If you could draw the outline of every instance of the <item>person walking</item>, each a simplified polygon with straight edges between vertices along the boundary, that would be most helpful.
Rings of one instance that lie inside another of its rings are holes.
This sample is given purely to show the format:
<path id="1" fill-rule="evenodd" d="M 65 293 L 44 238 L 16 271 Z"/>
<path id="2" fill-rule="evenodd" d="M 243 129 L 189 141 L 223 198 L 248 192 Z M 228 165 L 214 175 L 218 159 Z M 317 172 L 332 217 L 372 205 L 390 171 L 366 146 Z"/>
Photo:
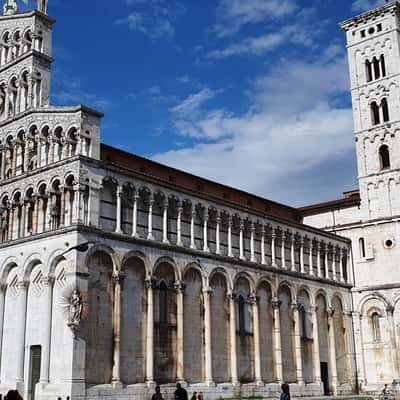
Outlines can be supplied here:
<path id="1" fill-rule="evenodd" d="M 283 383 L 281 387 L 282 392 L 280 398 L 280 400 L 291 400 L 290 392 L 290 388 L 288 384 L 287 383 Z"/>
<path id="2" fill-rule="evenodd" d="M 176 385 L 177 389 L 175 392 L 175 400 L 188 400 L 188 395 L 187 391 L 183 388 L 182 387 L 180 383 L 179 383 Z"/>
<path id="3" fill-rule="evenodd" d="M 156 386 L 155 388 L 155 392 L 152 397 L 152 400 L 164 400 L 162 396 L 160 386 Z"/>
<path id="4" fill-rule="evenodd" d="M 5 400 L 23 400 L 21 396 L 17 390 L 10 390 L 5 397 Z"/>
<path id="5" fill-rule="evenodd" d="M 191 400 L 198 400 L 198 397 L 197 392 L 194 392 L 191 398 Z"/>

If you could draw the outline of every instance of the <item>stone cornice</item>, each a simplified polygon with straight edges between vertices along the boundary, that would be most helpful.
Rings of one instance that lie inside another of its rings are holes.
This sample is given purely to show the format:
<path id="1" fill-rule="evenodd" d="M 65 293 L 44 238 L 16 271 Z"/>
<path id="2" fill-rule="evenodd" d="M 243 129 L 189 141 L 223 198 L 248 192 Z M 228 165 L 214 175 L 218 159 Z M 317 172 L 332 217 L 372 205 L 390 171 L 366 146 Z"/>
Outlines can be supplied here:
<path id="1" fill-rule="evenodd" d="M 37 17 L 41 19 L 45 22 L 50 25 L 53 25 L 56 21 L 55 19 L 37 10 L 35 10 L 25 13 L 19 13 L 14 15 L 0 16 L 0 20 L 1 22 L 9 20 L 17 20 L 22 18 Z"/>
<path id="2" fill-rule="evenodd" d="M 377 17 L 385 13 L 400 12 L 400 5 L 398 1 L 392 1 L 392 2 L 381 7 L 376 8 L 360 15 L 351 18 L 339 24 L 342 29 L 346 31 L 353 27 L 355 27 L 361 24 L 364 24 Z"/>

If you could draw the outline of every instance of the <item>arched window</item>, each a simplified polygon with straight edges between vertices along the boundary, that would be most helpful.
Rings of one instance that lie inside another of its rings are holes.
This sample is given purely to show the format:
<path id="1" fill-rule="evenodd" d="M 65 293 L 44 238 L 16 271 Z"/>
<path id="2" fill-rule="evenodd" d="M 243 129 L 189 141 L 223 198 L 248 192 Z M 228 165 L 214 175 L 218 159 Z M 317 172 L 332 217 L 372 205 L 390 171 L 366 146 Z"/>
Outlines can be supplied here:
<path id="1" fill-rule="evenodd" d="M 383 116 L 383 120 L 384 122 L 388 122 L 389 120 L 389 112 L 388 103 L 386 98 L 383 98 L 381 104 Z"/>
<path id="2" fill-rule="evenodd" d="M 384 55 L 381 55 L 380 60 L 381 67 L 382 77 L 386 77 L 386 71 L 385 60 Z"/>
<path id="3" fill-rule="evenodd" d="M 376 312 L 375 312 L 371 315 L 371 319 L 372 335 L 373 341 L 377 342 L 381 340 L 380 323 L 380 317 L 378 313 Z"/>
<path id="4" fill-rule="evenodd" d="M 379 79 L 380 77 L 380 64 L 379 60 L 375 57 L 373 59 L 373 66 L 375 79 Z"/>
<path id="5" fill-rule="evenodd" d="M 245 308 L 245 302 L 243 297 L 241 296 L 239 296 L 238 303 L 238 316 L 239 330 L 239 334 L 240 336 L 244 336 L 246 332 L 246 327 Z"/>
<path id="6" fill-rule="evenodd" d="M 380 124 L 380 121 L 379 108 L 376 102 L 372 102 L 371 105 L 372 125 L 376 125 Z"/>
<path id="7" fill-rule="evenodd" d="M 371 82 L 373 80 L 372 73 L 372 66 L 370 61 L 368 59 L 366 62 L 366 70 L 367 82 Z"/>
<path id="8" fill-rule="evenodd" d="M 162 323 L 168 323 L 168 289 L 167 285 L 163 282 L 160 284 L 159 291 L 159 322 Z"/>
<path id="9" fill-rule="evenodd" d="M 366 256 L 365 240 L 364 238 L 360 238 L 359 241 L 359 250 L 360 258 L 365 258 Z"/>
<path id="10" fill-rule="evenodd" d="M 379 152 L 380 164 L 381 170 L 385 169 L 389 169 L 391 165 L 390 164 L 390 156 L 389 149 L 387 145 L 384 145 L 380 147 Z"/>

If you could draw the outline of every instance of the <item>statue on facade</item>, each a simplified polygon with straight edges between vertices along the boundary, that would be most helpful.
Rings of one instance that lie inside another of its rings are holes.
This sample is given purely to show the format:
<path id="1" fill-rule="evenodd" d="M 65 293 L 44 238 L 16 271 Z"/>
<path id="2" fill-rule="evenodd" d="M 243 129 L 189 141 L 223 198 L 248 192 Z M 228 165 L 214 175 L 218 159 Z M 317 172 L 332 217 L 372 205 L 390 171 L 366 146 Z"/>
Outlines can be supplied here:
<path id="1" fill-rule="evenodd" d="M 9 15 L 13 15 L 17 14 L 19 9 L 17 4 L 16 1 L 17 0 L 6 0 L 6 1 L 3 7 L 3 15 L 7 16 Z"/>
<path id="2" fill-rule="evenodd" d="M 69 301 L 69 309 L 68 326 L 74 331 L 77 329 L 80 324 L 82 316 L 83 306 L 81 295 L 78 289 L 74 289 L 74 290 L 71 295 Z"/>

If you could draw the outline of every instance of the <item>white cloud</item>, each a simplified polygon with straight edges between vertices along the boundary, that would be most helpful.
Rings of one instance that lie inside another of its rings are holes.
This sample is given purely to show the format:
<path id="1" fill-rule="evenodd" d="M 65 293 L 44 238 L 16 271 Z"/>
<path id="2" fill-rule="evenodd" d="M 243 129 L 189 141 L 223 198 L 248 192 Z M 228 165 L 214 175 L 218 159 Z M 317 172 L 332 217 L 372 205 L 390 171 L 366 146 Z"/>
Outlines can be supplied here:
<path id="1" fill-rule="evenodd" d="M 354 147 L 351 109 L 335 107 L 335 99 L 348 90 L 346 57 L 343 53 L 339 55 L 332 49 L 319 57 L 316 63 L 286 61 L 277 66 L 273 74 L 261 77 L 254 82 L 251 101 L 248 112 L 239 116 L 222 109 L 207 109 L 206 102 L 213 97 L 207 89 L 189 97 L 182 103 L 170 110 L 179 134 L 196 138 L 192 146 L 155 155 L 155 160 L 237 187 L 275 199 L 293 204 L 300 204 L 321 200 L 321 193 L 334 196 L 346 187 L 352 175 L 348 170 L 342 172 L 343 181 L 332 184 L 327 180 L 315 189 L 315 169 L 325 169 L 330 162 L 343 159 L 351 154 Z M 330 58 L 335 53 L 335 59 Z"/>
<path id="2" fill-rule="evenodd" d="M 205 88 L 200 91 L 194 94 L 190 95 L 180 103 L 174 107 L 169 110 L 173 113 L 184 115 L 190 115 L 197 110 L 206 102 L 215 96 L 215 92 L 208 88 Z"/>
<path id="3" fill-rule="evenodd" d="M 287 16 L 293 14 L 297 7 L 295 0 L 220 0 L 217 9 L 217 22 L 213 29 L 220 37 L 231 35 L 240 30 L 242 26 L 263 22 L 263 21 L 286 17 Z"/>
<path id="4" fill-rule="evenodd" d="M 218 59 L 247 54 L 258 55 L 262 55 L 272 51 L 284 44 L 293 43 L 309 46 L 312 44 L 312 39 L 306 31 L 301 26 L 295 25 L 289 25 L 284 27 L 279 31 L 256 37 L 249 37 L 245 38 L 239 42 L 230 45 L 224 49 L 211 51 L 208 55 L 208 58 L 213 59 Z"/>
<path id="5" fill-rule="evenodd" d="M 175 34 L 174 22 L 185 12 L 184 6 L 179 2 L 163 0 L 150 0 L 146 1 L 142 0 L 127 0 L 128 5 L 136 7 L 136 9 L 128 14 L 125 18 L 119 19 L 115 22 L 118 24 L 123 24 L 128 26 L 131 30 L 140 32 L 152 39 L 169 38 L 173 37 Z"/>
<path id="6" fill-rule="evenodd" d="M 385 4 L 385 0 L 355 0 L 351 8 L 355 11 L 367 11 L 374 8 L 381 6 Z"/>

